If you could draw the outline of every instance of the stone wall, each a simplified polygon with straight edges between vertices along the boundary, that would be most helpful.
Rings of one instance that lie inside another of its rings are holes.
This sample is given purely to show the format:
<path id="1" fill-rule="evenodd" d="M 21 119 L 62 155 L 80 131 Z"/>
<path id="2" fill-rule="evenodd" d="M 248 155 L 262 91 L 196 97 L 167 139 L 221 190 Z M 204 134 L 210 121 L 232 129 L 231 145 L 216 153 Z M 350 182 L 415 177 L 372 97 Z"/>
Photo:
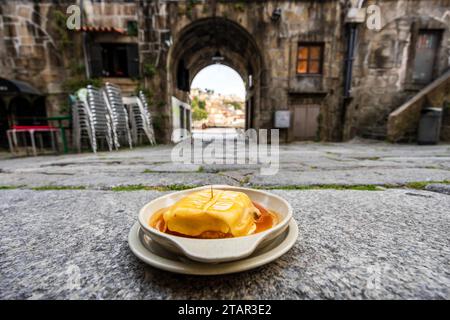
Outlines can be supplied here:
<path id="1" fill-rule="evenodd" d="M 420 91 L 414 98 L 409 100 L 403 105 L 398 108 L 393 112 L 389 116 L 387 124 L 387 136 L 388 140 L 393 142 L 404 141 L 411 141 L 416 139 L 418 126 L 423 108 L 434 108 L 441 109 L 444 107 L 442 126 L 442 139 L 448 141 L 447 133 L 448 127 L 447 106 L 447 101 L 450 101 L 450 71 L 446 71 L 442 76 Z"/>
<path id="2" fill-rule="evenodd" d="M 340 88 L 342 79 L 344 46 L 342 30 L 342 4 L 338 1 L 245 1 L 229 1 L 195 2 L 170 1 L 163 10 L 167 12 L 166 24 L 176 43 L 177 36 L 183 29 L 197 21 L 211 17 L 226 18 L 236 23 L 252 35 L 261 53 L 264 66 L 260 74 L 256 75 L 261 82 L 261 98 L 258 102 L 255 123 L 255 128 L 269 128 L 273 126 L 273 117 L 274 111 L 279 109 L 292 110 L 292 96 L 298 103 L 300 94 L 307 101 L 319 93 L 324 93 L 320 103 L 324 104 L 322 110 L 324 114 L 320 135 L 323 139 L 332 140 L 339 140 L 340 121 L 338 121 Z M 323 42 L 325 47 L 323 74 L 319 76 L 298 76 L 295 71 L 298 41 L 310 42 L 315 41 Z M 277 22 L 271 21 L 271 12 L 278 7 L 282 10 L 282 18 Z"/>
<path id="3" fill-rule="evenodd" d="M 56 22 L 55 12 L 59 10 L 66 10 L 64 5 L 60 6 L 48 3 L 34 3 L 30 1 L 9 1 L 1 4 L 0 29 L 0 76 L 29 82 L 42 92 L 51 96 L 50 101 L 58 101 L 53 105 L 49 105 L 48 115 L 57 115 L 60 102 L 59 98 L 63 93 L 61 85 L 67 74 L 64 65 L 64 51 L 63 44 L 55 26 Z"/>
<path id="4" fill-rule="evenodd" d="M 353 71 L 353 80 L 351 94 L 352 100 L 347 110 L 344 134 L 344 139 L 349 139 L 368 130 L 379 128 L 385 129 L 389 113 L 397 108 L 420 91 L 424 85 L 417 85 L 412 80 L 412 68 L 415 46 L 415 40 L 420 29 L 427 29 L 442 30 L 441 46 L 438 55 L 438 61 L 435 72 L 435 77 L 442 75 L 449 66 L 450 48 L 450 1 L 367 1 L 366 6 L 375 3 L 380 6 L 382 15 L 382 29 L 378 31 L 370 31 L 364 24 L 360 26 Z"/>
<path id="5" fill-rule="evenodd" d="M 188 101 L 187 93 L 176 89 L 174 73 L 177 43 L 182 32 L 199 21 L 218 18 L 231 21 L 251 36 L 255 44 L 255 58 L 262 60 L 253 79 L 258 85 L 254 88 L 248 88 L 249 97 L 254 97 L 256 108 L 254 118 L 255 128 L 272 128 L 274 110 L 294 110 L 296 106 L 313 104 L 320 105 L 319 127 L 317 137 L 323 140 L 346 140 L 363 133 L 367 128 L 376 127 L 385 128 L 388 115 L 422 88 L 411 82 L 411 62 L 415 38 L 419 29 L 442 29 L 441 46 L 436 74 L 442 74 L 449 66 L 450 48 L 450 0 L 370 0 L 364 2 L 364 8 L 373 3 L 380 6 L 382 15 L 382 31 L 371 31 L 362 24 L 358 25 L 358 39 L 355 52 L 351 97 L 344 111 L 343 88 L 346 47 L 345 18 L 349 1 L 332 0 L 316 1 L 309 0 L 227 1 L 214 0 L 202 1 L 137 1 L 133 3 L 121 1 L 106 1 L 96 2 L 85 0 L 86 24 L 126 29 L 128 21 L 137 21 L 139 28 L 138 36 L 120 39 L 114 35 L 105 35 L 113 41 L 129 41 L 138 43 L 142 73 L 140 79 L 126 85 L 129 92 L 138 86 L 146 89 L 155 118 L 155 126 L 162 141 L 169 141 L 171 130 L 171 97 L 176 96 L 179 100 Z M 48 95 L 49 115 L 58 114 L 67 97 L 63 85 L 66 80 L 73 78 L 72 62 L 83 62 L 80 33 L 61 30 L 60 20 L 68 5 L 78 1 L 48 1 L 9 1 L 0 3 L 0 76 L 29 82 Z M 299 76 L 296 72 L 296 59 L 298 42 L 324 42 L 323 74 L 319 76 Z M 233 65 L 244 78 L 248 76 L 244 58 L 236 56 Z M 278 22 L 271 19 L 272 10 L 281 8 L 281 18 Z M 287 137 L 293 140 L 292 129 Z M 197 39 L 200 51 L 202 39 Z M 203 61 L 197 67 L 207 62 Z"/>
<path id="6" fill-rule="evenodd" d="M 130 3 L 107 1 L 98 2 L 84 1 L 85 25 L 122 28 L 126 30 L 128 21 L 136 21 L 138 17 L 138 3 Z"/>

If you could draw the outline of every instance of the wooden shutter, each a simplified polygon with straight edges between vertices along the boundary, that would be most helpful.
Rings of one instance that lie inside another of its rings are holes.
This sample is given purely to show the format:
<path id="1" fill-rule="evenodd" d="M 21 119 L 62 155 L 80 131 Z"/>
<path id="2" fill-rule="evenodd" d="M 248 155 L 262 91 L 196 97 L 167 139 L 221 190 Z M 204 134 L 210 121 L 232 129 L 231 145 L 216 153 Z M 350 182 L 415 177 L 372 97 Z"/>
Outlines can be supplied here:
<path id="1" fill-rule="evenodd" d="M 140 72 L 139 71 L 139 56 L 138 45 L 136 44 L 128 44 L 127 47 L 128 68 L 128 73 L 129 77 L 134 78 L 140 77 L 139 76 Z"/>
<path id="2" fill-rule="evenodd" d="M 100 44 L 96 43 L 92 43 L 90 47 L 90 65 L 91 77 L 95 77 L 94 78 L 103 76 L 102 75 L 103 68 L 102 53 L 102 48 Z"/>

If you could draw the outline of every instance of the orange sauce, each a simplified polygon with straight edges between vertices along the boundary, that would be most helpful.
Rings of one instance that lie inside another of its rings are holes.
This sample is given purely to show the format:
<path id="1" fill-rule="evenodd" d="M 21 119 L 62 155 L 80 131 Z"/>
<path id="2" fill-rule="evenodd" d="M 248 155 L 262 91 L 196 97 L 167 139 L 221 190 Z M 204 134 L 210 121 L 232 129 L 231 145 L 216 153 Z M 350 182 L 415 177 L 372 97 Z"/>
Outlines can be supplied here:
<path id="1" fill-rule="evenodd" d="M 207 231 L 198 236 L 194 237 L 189 236 L 181 234 L 176 232 L 170 231 L 167 227 L 163 217 L 163 213 L 169 208 L 164 208 L 159 210 L 151 217 L 149 222 L 150 226 L 162 232 L 178 236 L 186 237 L 191 238 L 214 239 L 219 238 L 229 238 L 234 237 L 229 233 L 225 234 L 220 232 L 212 231 Z M 278 218 L 276 214 L 266 209 L 258 203 L 254 202 L 253 201 L 253 205 L 261 212 L 260 216 L 255 218 L 256 229 L 254 233 L 262 232 L 272 227 L 278 223 Z"/>

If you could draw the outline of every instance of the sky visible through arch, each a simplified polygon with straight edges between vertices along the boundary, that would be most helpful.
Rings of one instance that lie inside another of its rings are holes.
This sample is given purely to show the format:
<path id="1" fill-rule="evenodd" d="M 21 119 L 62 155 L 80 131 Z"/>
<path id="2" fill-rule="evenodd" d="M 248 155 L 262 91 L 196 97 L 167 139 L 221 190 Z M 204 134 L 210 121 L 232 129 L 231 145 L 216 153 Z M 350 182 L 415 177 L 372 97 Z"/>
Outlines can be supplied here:
<path id="1" fill-rule="evenodd" d="M 219 93 L 223 95 L 235 95 L 245 100 L 245 85 L 241 77 L 236 71 L 229 67 L 224 65 L 219 64 L 215 64 L 207 67 L 201 70 L 194 78 L 192 83 L 191 88 L 208 89 L 212 89 L 215 93 Z"/>

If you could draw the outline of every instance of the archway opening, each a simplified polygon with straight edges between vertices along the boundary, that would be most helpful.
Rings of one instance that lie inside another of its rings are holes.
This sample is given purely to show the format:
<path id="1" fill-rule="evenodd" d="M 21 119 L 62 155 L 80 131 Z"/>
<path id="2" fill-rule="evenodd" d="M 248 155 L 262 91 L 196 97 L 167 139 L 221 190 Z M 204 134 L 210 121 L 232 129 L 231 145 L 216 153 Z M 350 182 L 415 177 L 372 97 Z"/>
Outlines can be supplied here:
<path id="1" fill-rule="evenodd" d="M 194 133 L 202 130 L 206 133 L 226 133 L 233 134 L 236 130 L 245 128 L 245 109 L 246 87 L 242 77 L 233 69 L 227 66 L 220 64 L 214 64 L 204 68 L 194 76 L 190 86 L 190 93 L 192 120 L 192 129 Z"/>
<path id="2" fill-rule="evenodd" d="M 242 119 L 236 119 L 236 123 L 228 123 L 224 118 L 221 124 L 209 122 L 212 127 L 224 126 L 248 128 L 259 128 L 259 111 L 261 107 L 261 87 L 265 84 L 262 78 L 264 69 L 261 52 L 250 33 L 237 23 L 227 18 L 207 18 L 198 20 L 186 26 L 176 34 L 168 61 L 169 99 L 172 109 L 172 126 L 174 130 L 179 128 L 186 129 L 191 128 L 190 120 L 194 111 L 192 105 L 193 93 L 191 89 L 212 89 L 206 85 L 195 85 L 201 79 L 203 74 L 214 68 L 222 70 L 214 75 L 219 78 L 225 74 L 232 69 L 236 80 L 227 80 L 219 86 L 224 90 L 229 86 L 240 86 L 241 96 L 245 106 L 241 107 L 245 121 L 238 123 Z M 209 83 L 213 80 L 210 76 Z M 223 114 L 216 117 L 222 118 Z"/>

